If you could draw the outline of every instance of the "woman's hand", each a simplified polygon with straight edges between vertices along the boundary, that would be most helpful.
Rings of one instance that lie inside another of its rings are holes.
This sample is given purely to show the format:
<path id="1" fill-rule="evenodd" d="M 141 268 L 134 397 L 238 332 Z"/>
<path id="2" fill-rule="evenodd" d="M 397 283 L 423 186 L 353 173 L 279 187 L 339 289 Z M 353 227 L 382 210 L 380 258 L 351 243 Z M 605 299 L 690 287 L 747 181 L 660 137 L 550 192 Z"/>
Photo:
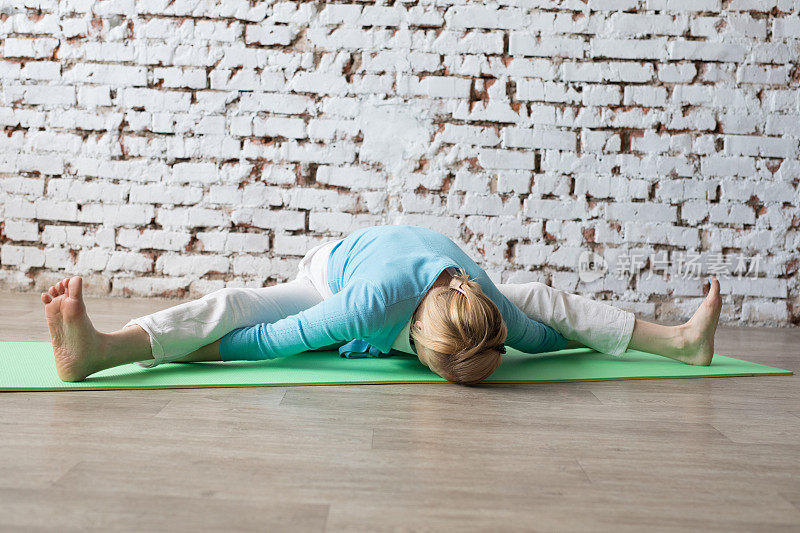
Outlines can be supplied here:
<path id="1" fill-rule="evenodd" d="M 568 342 L 566 347 L 564 348 L 566 349 L 587 348 L 587 346 L 575 340 L 569 340 L 568 338 Z"/>

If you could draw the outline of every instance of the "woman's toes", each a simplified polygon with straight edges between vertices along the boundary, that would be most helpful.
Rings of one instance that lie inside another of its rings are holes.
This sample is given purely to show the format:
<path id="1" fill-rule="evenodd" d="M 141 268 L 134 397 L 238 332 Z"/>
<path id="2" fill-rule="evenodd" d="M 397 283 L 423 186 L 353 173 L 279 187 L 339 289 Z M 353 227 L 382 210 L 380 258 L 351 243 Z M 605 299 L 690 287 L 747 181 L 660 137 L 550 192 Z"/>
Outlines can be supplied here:
<path id="1" fill-rule="evenodd" d="M 82 299 L 82 277 L 77 276 L 69 279 L 70 283 L 69 288 L 69 294 L 71 298 Z"/>
<path id="2" fill-rule="evenodd" d="M 41 299 L 44 304 L 48 304 L 53 300 L 47 292 L 43 292 L 41 295 Z"/>
<path id="3" fill-rule="evenodd" d="M 720 295 L 720 284 L 716 277 L 709 277 L 707 296 L 710 296 L 712 300 L 716 300 Z"/>
<path id="4" fill-rule="evenodd" d="M 55 287 L 57 286 L 51 286 L 48 292 L 52 298 L 59 296 L 59 293 L 57 288 Z"/>

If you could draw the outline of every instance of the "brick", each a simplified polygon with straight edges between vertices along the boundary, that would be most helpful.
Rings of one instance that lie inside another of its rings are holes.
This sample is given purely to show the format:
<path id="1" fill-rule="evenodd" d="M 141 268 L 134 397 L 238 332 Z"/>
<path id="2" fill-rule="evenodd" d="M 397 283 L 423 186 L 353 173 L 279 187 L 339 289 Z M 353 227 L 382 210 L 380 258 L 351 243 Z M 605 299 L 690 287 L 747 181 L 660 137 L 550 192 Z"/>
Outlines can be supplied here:
<path id="1" fill-rule="evenodd" d="M 509 53 L 514 56 L 560 57 L 573 58 L 578 58 L 583 57 L 586 46 L 583 40 L 575 38 L 563 37 L 553 37 L 543 38 L 528 32 L 515 31 L 510 33 L 509 40 Z"/>
<path id="2" fill-rule="evenodd" d="M 108 227 L 101 227 L 93 228 L 82 226 L 58 225 L 45 225 L 42 234 L 42 243 L 50 245 L 67 245 L 75 247 L 88 248 L 97 247 L 109 249 L 113 249 L 115 245 L 115 232 L 114 228 Z"/>
<path id="3" fill-rule="evenodd" d="M 667 56 L 667 39 L 636 40 L 616 39 L 601 39 L 595 38 L 590 42 L 589 47 L 591 57 L 600 58 L 629 59 L 649 59 L 664 60 Z"/>
<path id="4" fill-rule="evenodd" d="M 253 135 L 260 137 L 279 137 L 301 139 L 306 137 L 306 126 L 303 119 L 293 118 L 273 117 L 261 118 L 255 117 L 253 124 Z"/>
<path id="5" fill-rule="evenodd" d="M 141 108 L 150 111 L 185 111 L 189 109 L 191 98 L 189 93 L 173 91 L 166 91 L 147 89 L 126 89 L 121 92 L 121 103 L 127 107 L 134 108 Z"/>
<path id="6" fill-rule="evenodd" d="M 521 100 L 543 101 L 550 102 L 561 102 L 576 103 L 581 101 L 581 93 L 571 88 L 565 84 L 552 82 L 545 82 L 533 79 L 532 80 L 522 79 L 517 84 L 517 97 Z"/>
<path id="7" fill-rule="evenodd" d="M 173 167 L 172 180 L 178 183 L 213 183 L 219 180 L 219 174 L 216 165 L 212 163 L 176 163 Z"/>
<path id="8" fill-rule="evenodd" d="M 756 155 L 772 157 L 791 157 L 797 153 L 798 143 L 798 139 L 772 137 L 728 135 L 724 136 L 725 146 L 725 153 L 732 155 Z"/>
<path id="9" fill-rule="evenodd" d="M 742 320 L 748 323 L 761 323 L 771 325 L 775 325 L 785 323 L 788 319 L 788 308 L 786 302 L 782 301 L 773 301 L 751 298 L 746 298 L 742 305 Z"/>
<path id="10" fill-rule="evenodd" d="M 523 128 L 509 127 L 503 129 L 502 135 L 503 147 L 512 148 L 549 149 L 574 150 L 576 146 L 577 137 L 574 132 L 540 128 L 533 129 Z"/>
<path id="11" fill-rule="evenodd" d="M 658 65 L 658 79 L 663 82 L 672 83 L 687 83 L 693 80 L 697 73 L 697 69 L 693 63 L 665 63 Z"/>
<path id="12" fill-rule="evenodd" d="M 755 38 L 761 40 L 766 39 L 766 20 L 757 20 L 749 15 L 741 15 L 731 14 L 724 17 L 716 17 L 712 16 L 704 17 L 697 17 L 692 20 L 690 24 L 690 32 L 692 35 L 710 38 L 709 40 L 719 39 L 721 35 L 726 39 L 731 40 L 737 38 Z"/>
<path id="13" fill-rule="evenodd" d="M 335 139 L 346 139 L 356 137 L 359 131 L 359 125 L 357 121 L 345 119 L 327 119 L 321 118 L 319 119 L 310 119 L 307 128 L 307 134 L 310 139 L 319 139 L 331 141 Z"/>
<path id="14" fill-rule="evenodd" d="M 676 11 L 720 11 L 721 7 L 721 0 L 646 0 L 646 8 L 649 10 Z"/>
<path id="15" fill-rule="evenodd" d="M 220 90 L 265 91 L 271 91 L 282 90 L 286 84 L 284 75 L 278 72 L 264 71 L 260 73 L 253 69 L 230 70 L 224 69 L 217 69 L 212 71 L 209 77 L 209 85 L 211 89 Z"/>
<path id="16" fill-rule="evenodd" d="M 749 65 L 741 65 L 737 71 L 736 79 L 738 83 L 764 85 L 785 85 L 789 82 L 790 69 L 789 65 L 775 66 Z"/>
<path id="17" fill-rule="evenodd" d="M 623 221 L 634 221 L 643 220 L 663 222 L 673 222 L 677 220 L 677 212 L 674 206 L 644 202 L 617 202 L 606 205 L 606 215 L 609 219 Z"/>
<path id="18" fill-rule="evenodd" d="M 167 252 L 157 258 L 155 264 L 155 272 L 161 274 L 172 276 L 182 276 L 186 275 L 198 277 L 211 273 L 227 273 L 230 267 L 230 262 L 228 258 L 214 255 L 184 254 L 179 255 L 171 252 Z"/>
<path id="19" fill-rule="evenodd" d="M 286 255 L 302 256 L 312 247 L 325 241 L 327 239 L 302 235 L 291 235 L 277 234 L 275 237 L 275 246 L 274 251 L 279 254 Z"/>
<path id="20" fill-rule="evenodd" d="M 502 169 L 533 169 L 535 162 L 535 154 L 531 151 L 518 151 L 487 149 L 482 149 L 478 151 L 478 162 L 483 168 Z"/>
<path id="21" fill-rule="evenodd" d="M 695 228 L 689 228 L 673 226 L 668 224 L 646 224 L 628 222 L 624 226 L 624 231 L 626 240 L 633 243 L 673 245 L 691 249 L 697 247 L 700 243 L 699 231 Z"/>
<path id="22" fill-rule="evenodd" d="M 632 13 L 615 12 L 608 17 L 608 25 L 610 30 L 615 34 L 636 36 L 645 35 L 680 35 L 687 29 L 687 18 L 666 13 L 662 14 Z"/>
<path id="23" fill-rule="evenodd" d="M 575 194 L 579 196 L 586 194 L 594 198 L 612 198 L 618 202 L 627 199 L 643 199 L 647 198 L 649 190 L 649 183 L 644 180 L 639 180 L 610 176 L 584 176 L 583 175 L 575 177 Z"/>
<path id="24" fill-rule="evenodd" d="M 256 209 L 241 209 L 232 212 L 232 220 L 234 224 L 249 224 L 257 228 L 270 229 L 296 230 L 305 228 L 305 213 L 299 211 Z"/>
<path id="25" fill-rule="evenodd" d="M 458 191 L 467 191 L 485 194 L 489 192 L 489 181 L 486 176 L 471 172 L 465 169 L 461 169 L 456 172 L 455 177 L 451 186 L 451 190 Z"/>
<path id="26" fill-rule="evenodd" d="M 776 18 L 772 20 L 772 29 L 773 37 L 777 39 L 793 39 L 800 38 L 800 20 L 795 16 L 781 16 L 783 17 Z"/>
<path id="27" fill-rule="evenodd" d="M 95 201 L 111 203 L 123 203 L 128 191 L 128 185 L 110 183 L 99 181 L 85 182 L 69 179 L 54 179 L 49 180 L 47 187 L 47 195 L 54 198 L 61 199 L 73 200 L 81 203 Z"/>
<path id="28" fill-rule="evenodd" d="M 623 105 L 635 105 L 647 107 L 664 107 L 667 102 L 667 90 L 663 87 L 633 86 L 629 86 L 624 89 Z"/>
<path id="29" fill-rule="evenodd" d="M 553 200 L 547 199 L 539 199 L 527 198 L 523 203 L 523 211 L 527 217 L 536 220 L 542 219 L 547 220 L 562 220 L 581 219 L 589 216 L 589 207 L 584 199 Z"/>
<path id="30" fill-rule="evenodd" d="M 521 203 L 519 198 L 513 197 L 505 199 L 497 195 L 483 195 L 469 192 L 462 195 L 451 195 L 447 197 L 447 201 L 446 208 L 448 212 L 459 215 L 473 215 L 510 216 L 519 212 Z"/>
<path id="31" fill-rule="evenodd" d="M 203 251 L 216 252 L 267 252 L 270 248 L 270 241 L 269 236 L 265 234 L 245 233 L 213 232 L 198 232 L 197 239 L 201 243 Z"/>
<path id="32" fill-rule="evenodd" d="M 348 88 L 348 84 L 344 77 L 334 72 L 298 72 L 286 83 L 286 90 L 299 93 L 312 93 L 326 95 L 343 95 L 347 93 Z"/>
<path id="33" fill-rule="evenodd" d="M 379 188 L 385 186 L 386 182 L 386 177 L 381 173 L 352 166 L 338 167 L 323 165 L 317 168 L 316 177 L 316 182 L 339 187 L 344 187 L 352 190 L 371 189 Z"/>
<path id="34" fill-rule="evenodd" d="M 54 61 L 33 61 L 25 63 L 19 72 L 19 78 L 24 81 L 46 81 L 55 82 L 61 79 L 61 65 Z"/>
<path id="35" fill-rule="evenodd" d="M 148 249 L 180 251 L 184 250 L 190 241 L 192 235 L 187 232 L 126 228 L 119 228 L 117 235 L 116 242 L 121 246 L 135 250 Z"/>
<path id="36" fill-rule="evenodd" d="M 155 68 L 153 73 L 156 83 L 161 83 L 161 87 L 172 88 L 185 88 L 202 89 L 207 86 L 207 77 L 204 69 L 194 68 L 185 68 L 172 67 L 168 68 Z"/>
<path id="37" fill-rule="evenodd" d="M 109 272 L 119 271 L 144 273 L 152 271 L 153 265 L 152 259 L 146 255 L 133 252 L 96 249 L 79 251 L 75 267 L 78 272 L 104 271 Z"/>
<path id="38" fill-rule="evenodd" d="M 3 51 L 5 57 L 47 58 L 51 56 L 59 43 L 58 39 L 45 37 L 41 38 L 26 39 L 12 38 L 10 37 L 5 39 Z"/>
<path id="39" fill-rule="evenodd" d="M 44 264 L 45 255 L 43 249 L 32 246 L 20 246 L 7 244 L 3 244 L 0 248 L 0 262 L 5 265 L 18 266 L 21 270 L 26 271 L 31 268 L 42 267 Z"/>
<path id="40" fill-rule="evenodd" d="M 681 59 L 708 61 L 728 61 L 739 62 L 744 60 L 746 55 L 746 50 L 744 46 L 732 43 L 718 43 L 694 41 L 674 41 L 668 44 L 668 58 L 671 60 L 683 60 Z"/>
<path id="41" fill-rule="evenodd" d="M 228 217 L 222 212 L 215 210 L 195 207 L 189 208 L 180 207 L 168 209 L 162 208 L 158 208 L 155 213 L 155 222 L 162 226 L 176 227 L 217 227 L 226 225 L 228 221 Z"/>
<path id="42" fill-rule="evenodd" d="M 771 279 L 759 278 L 755 279 L 744 277 L 740 279 L 736 277 L 728 277 L 724 286 L 721 289 L 722 294 L 727 294 L 751 296 L 766 298 L 786 298 L 788 292 L 787 287 L 787 280 L 783 279 Z"/>
<path id="43" fill-rule="evenodd" d="M 272 5 L 273 9 L 270 19 L 275 22 L 300 25 L 307 25 L 317 14 L 317 8 L 312 4 L 299 4 L 288 2 L 278 2 Z"/>
<path id="44" fill-rule="evenodd" d="M 41 105 L 47 107 L 60 106 L 58 107 L 74 105 L 76 101 L 76 95 L 75 88 L 70 86 L 6 86 L 4 96 L 7 103 L 18 101 L 30 105 Z"/>
<path id="45" fill-rule="evenodd" d="M 640 83 L 652 80 L 654 75 L 654 67 L 648 63 L 641 64 L 622 62 L 596 62 L 594 63 L 565 63 L 562 67 L 562 79 L 569 81 L 599 82 L 603 81 L 620 82 L 635 82 Z"/>
<path id="46" fill-rule="evenodd" d="M 443 54 L 463 54 L 474 53 L 497 54 L 503 52 L 503 36 L 502 32 L 496 31 L 483 32 L 479 31 L 468 31 L 466 32 L 445 30 L 440 32 L 433 42 L 421 49 L 422 51 Z"/>
<path id="47" fill-rule="evenodd" d="M 298 31 L 289 26 L 283 25 L 259 24 L 261 25 L 247 25 L 245 33 L 245 42 L 248 44 L 256 44 L 264 46 L 273 45 L 288 45 L 294 38 Z"/>
<path id="48" fill-rule="evenodd" d="M 705 220 L 712 223 L 741 224 L 747 225 L 755 223 L 755 215 L 753 209 L 746 205 L 716 204 L 709 206 L 704 202 L 694 200 L 685 202 L 682 207 L 681 218 L 689 224 L 696 224 Z"/>
<path id="49" fill-rule="evenodd" d="M 603 106 L 620 104 L 622 100 L 622 92 L 620 87 L 612 85 L 606 85 L 584 84 L 582 92 L 582 103 L 587 106 Z"/>
<path id="50" fill-rule="evenodd" d="M 146 68 L 138 66 L 119 65 L 88 63 L 78 63 L 72 68 L 63 72 L 63 80 L 76 83 L 92 83 L 116 86 L 119 87 L 130 87 L 143 86 L 147 84 Z"/>
<path id="51" fill-rule="evenodd" d="M 22 220 L 15 220 L 11 219 L 5 221 L 3 232 L 8 239 L 15 241 L 39 241 L 39 232 L 38 225 L 34 222 Z"/>
<path id="52" fill-rule="evenodd" d="M 471 82 L 469 79 L 441 76 L 428 76 L 422 77 L 399 75 L 397 82 L 397 90 L 399 94 L 410 95 L 420 95 L 435 98 L 465 98 L 469 96 Z"/>
<path id="53" fill-rule="evenodd" d="M 755 174 L 755 160 L 750 157 L 729 157 L 721 155 L 717 156 L 708 156 L 701 159 L 701 164 L 700 171 L 703 176 L 749 176 Z"/>
<path id="54" fill-rule="evenodd" d="M 64 220 L 72 222 L 78 221 L 81 215 L 78 209 L 78 204 L 75 202 L 67 202 L 45 198 L 38 198 L 34 205 L 35 209 L 32 213 L 29 209 L 17 216 L 24 216 L 34 218 L 30 216 L 35 213 L 35 218 L 39 220 Z M 13 211 L 9 212 L 9 208 L 5 208 L 9 215 L 14 216 Z"/>
<path id="55" fill-rule="evenodd" d="M 151 183 L 147 184 L 134 184 L 130 187 L 129 202 L 148 204 L 161 204 L 190 205 L 198 203 L 203 198 L 203 189 L 200 187 L 170 186 L 162 183 Z"/>
<path id="56" fill-rule="evenodd" d="M 273 260 L 268 257 L 245 255 L 232 256 L 231 262 L 233 274 L 237 276 L 263 276 L 264 273 L 275 273 L 276 268 Z"/>
<path id="57" fill-rule="evenodd" d="M 319 18 L 320 24 L 327 25 L 337 25 L 343 23 L 355 23 L 359 18 L 363 8 L 358 4 L 326 4 L 323 9 L 319 14 Z"/>

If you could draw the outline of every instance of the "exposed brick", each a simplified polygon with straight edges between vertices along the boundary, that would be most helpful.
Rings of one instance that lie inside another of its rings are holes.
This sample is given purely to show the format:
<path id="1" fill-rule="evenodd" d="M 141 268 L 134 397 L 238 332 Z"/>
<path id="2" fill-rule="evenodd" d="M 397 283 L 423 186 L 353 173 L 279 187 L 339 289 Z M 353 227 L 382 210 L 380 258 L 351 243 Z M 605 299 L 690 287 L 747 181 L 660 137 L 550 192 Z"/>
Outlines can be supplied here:
<path id="1" fill-rule="evenodd" d="M 497 280 L 541 281 L 606 299 L 637 312 L 671 320 L 690 315 L 703 296 L 699 280 L 637 272 L 619 277 L 613 272 L 632 251 L 676 260 L 689 253 L 761 254 L 764 267 L 756 278 L 721 278 L 728 304 L 723 319 L 758 324 L 788 324 L 798 292 L 800 111 L 796 46 L 800 31 L 796 0 L 588 0 L 581 2 L 421 3 L 193 2 L 83 0 L 63 2 L 24 2 L 4 15 L 0 83 L 0 220 L 0 287 L 31 290 L 68 271 L 94 277 L 98 286 L 119 295 L 199 296 L 211 290 L 291 279 L 308 247 L 378 223 L 409 223 L 434 228 L 456 241 Z M 611 270 L 605 277 L 586 283 L 577 273 L 578 258 L 587 249 L 603 252 Z"/>

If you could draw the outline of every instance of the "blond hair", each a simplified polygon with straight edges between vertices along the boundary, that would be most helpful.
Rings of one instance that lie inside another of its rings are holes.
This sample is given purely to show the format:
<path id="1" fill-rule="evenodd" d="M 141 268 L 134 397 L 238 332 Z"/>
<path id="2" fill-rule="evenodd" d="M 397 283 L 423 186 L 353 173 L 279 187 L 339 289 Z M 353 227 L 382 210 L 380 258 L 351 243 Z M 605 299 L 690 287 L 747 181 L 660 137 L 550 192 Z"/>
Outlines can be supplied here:
<path id="1" fill-rule="evenodd" d="M 501 363 L 507 329 L 497 305 L 483 292 L 481 286 L 460 268 L 458 273 L 454 275 L 449 286 L 431 288 L 426 295 L 423 304 L 418 307 L 412 316 L 410 335 L 418 354 L 424 352 L 432 370 L 449 381 L 467 385 L 479 383 L 491 375 Z M 425 328 L 416 327 L 416 320 L 421 320 Z"/>

